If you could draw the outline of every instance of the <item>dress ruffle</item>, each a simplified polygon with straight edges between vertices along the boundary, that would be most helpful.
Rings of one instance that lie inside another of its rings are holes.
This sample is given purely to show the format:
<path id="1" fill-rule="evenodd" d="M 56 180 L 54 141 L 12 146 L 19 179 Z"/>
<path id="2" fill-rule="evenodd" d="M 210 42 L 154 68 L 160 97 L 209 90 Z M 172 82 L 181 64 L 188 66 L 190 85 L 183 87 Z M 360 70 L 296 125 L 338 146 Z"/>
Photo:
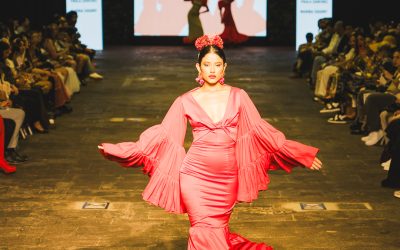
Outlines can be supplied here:
<path id="1" fill-rule="evenodd" d="M 260 243 L 252 242 L 243 237 L 239 235 L 234 233 L 230 233 L 229 238 L 230 243 L 231 245 L 230 250 L 272 250 L 274 249 L 270 246 L 268 246 L 264 243 Z"/>
<path id="2" fill-rule="evenodd" d="M 239 131 L 237 140 L 236 151 L 238 167 L 238 194 L 237 201 L 242 202 L 251 202 L 258 198 L 258 192 L 262 190 L 266 190 L 270 181 L 267 171 L 272 170 L 282 169 L 289 173 L 293 167 L 300 166 L 311 167 L 313 161 L 319 149 L 286 139 L 283 133 L 278 130 L 261 118 L 257 110 L 246 93 L 241 90 L 241 107 L 239 125 Z"/>
<path id="3" fill-rule="evenodd" d="M 121 166 L 128 167 L 138 167 L 143 166 L 142 171 L 151 177 L 143 193 L 143 199 L 157 206 L 164 208 L 166 211 L 176 213 L 184 213 L 185 211 L 183 204 L 180 197 L 179 176 L 179 170 L 185 155 L 185 149 L 171 140 L 162 125 L 156 125 L 148 129 L 141 134 L 140 139 L 136 142 L 126 142 L 115 144 L 103 143 L 104 152 L 103 155 L 109 159 L 118 162 Z M 161 169 L 159 166 L 163 166 Z"/>
<path id="4" fill-rule="evenodd" d="M 177 213 L 184 213 L 186 210 L 180 196 L 179 171 L 186 154 L 183 144 L 186 131 L 187 122 L 182 104 L 181 97 L 178 97 L 172 105 L 163 120 L 161 124 L 153 126 L 144 131 L 137 142 L 125 142 L 116 144 L 102 143 L 103 149 L 101 153 L 110 160 L 118 162 L 121 166 L 128 167 L 138 167 L 143 166 L 143 172 L 149 175 L 150 179 L 143 193 L 143 199 L 170 212 Z"/>

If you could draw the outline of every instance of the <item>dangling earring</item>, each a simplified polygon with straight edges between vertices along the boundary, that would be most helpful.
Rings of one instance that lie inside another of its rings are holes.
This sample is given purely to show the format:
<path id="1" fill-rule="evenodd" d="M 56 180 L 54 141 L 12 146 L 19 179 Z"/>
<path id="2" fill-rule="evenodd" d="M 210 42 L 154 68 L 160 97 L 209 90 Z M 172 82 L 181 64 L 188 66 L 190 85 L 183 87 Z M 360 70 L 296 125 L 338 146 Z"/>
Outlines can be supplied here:
<path id="1" fill-rule="evenodd" d="M 195 80 L 202 86 L 203 86 L 204 82 L 205 82 L 203 78 L 202 78 L 200 74 L 199 75 Z"/>
<path id="2" fill-rule="evenodd" d="M 221 79 L 220 78 L 218 82 L 222 85 L 224 85 L 225 80 L 223 76 Z"/>
<path id="3" fill-rule="evenodd" d="M 222 78 L 220 78 L 218 82 L 222 85 L 224 85 L 225 80 L 223 75 Z"/>

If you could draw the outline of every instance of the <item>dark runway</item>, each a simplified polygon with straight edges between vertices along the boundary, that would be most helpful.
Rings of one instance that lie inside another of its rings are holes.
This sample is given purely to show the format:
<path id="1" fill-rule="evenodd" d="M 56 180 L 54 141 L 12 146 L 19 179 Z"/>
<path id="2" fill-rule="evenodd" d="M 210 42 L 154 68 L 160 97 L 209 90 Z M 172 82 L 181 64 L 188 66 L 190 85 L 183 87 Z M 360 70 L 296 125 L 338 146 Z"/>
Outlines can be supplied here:
<path id="1" fill-rule="evenodd" d="M 101 142 L 115 142 L 136 140 L 141 132 L 149 126 L 159 123 L 174 99 L 180 94 L 198 86 L 194 79 L 198 73 L 195 68 L 196 50 L 190 47 L 120 47 L 107 49 L 99 55 L 97 62 L 99 70 L 106 78 L 100 82 L 90 82 L 72 101 L 74 112 L 57 119 L 56 128 L 47 135 L 36 135 L 21 143 L 21 150 L 31 157 L 29 162 L 18 166 L 17 173 L 10 176 L 0 175 L 0 249 L 186 249 L 189 224 L 187 216 L 170 214 L 143 201 L 140 195 L 149 177 L 142 176 L 141 169 L 123 169 L 116 164 L 103 159 L 97 151 L 97 145 Z M 288 79 L 295 52 L 289 48 L 253 47 L 227 49 L 228 68 L 226 82 L 246 90 L 256 104 L 263 117 L 286 134 L 288 138 L 321 148 L 319 156 L 325 164 L 322 172 L 312 172 L 298 167 L 290 176 L 282 171 L 270 173 L 271 181 L 268 191 L 262 192 L 254 203 L 237 205 L 232 215 L 231 230 L 253 241 L 265 242 L 279 249 L 400 249 L 400 200 L 393 197 L 393 190 L 380 188 L 380 181 L 387 176 L 378 163 L 381 146 L 365 147 L 358 136 L 349 135 L 348 126 L 327 124 L 328 115 L 319 115 L 320 105 L 311 100 L 312 95 L 304 79 Z M 98 202 L 110 202 L 108 209 L 81 209 L 85 201 Z M 309 207 L 316 209 L 315 203 L 324 203 L 325 210 L 301 210 L 300 203 L 310 203 Z M 190 147 L 191 136 L 188 130 L 185 146 Z"/>

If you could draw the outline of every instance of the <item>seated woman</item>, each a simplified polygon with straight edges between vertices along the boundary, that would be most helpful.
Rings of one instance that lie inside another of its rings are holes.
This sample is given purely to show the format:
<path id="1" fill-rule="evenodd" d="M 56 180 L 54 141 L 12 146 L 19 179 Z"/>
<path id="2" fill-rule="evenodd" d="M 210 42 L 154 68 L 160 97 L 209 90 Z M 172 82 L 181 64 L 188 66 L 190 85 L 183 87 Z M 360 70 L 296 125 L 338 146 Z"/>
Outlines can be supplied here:
<path id="1" fill-rule="evenodd" d="M 389 89 L 393 88 L 392 83 L 393 78 L 396 71 L 396 67 L 394 67 L 391 59 L 385 59 L 380 68 L 380 74 L 376 84 L 373 88 L 367 88 L 361 89 L 356 98 L 355 97 L 357 111 L 357 115 L 350 127 L 352 134 L 361 134 L 366 135 L 366 128 L 365 103 L 369 95 L 380 92 L 382 93 Z"/>
<path id="2" fill-rule="evenodd" d="M 399 71 L 400 67 L 400 48 L 394 52 L 393 57 L 393 64 L 397 69 L 393 79 L 386 92 L 382 93 L 374 93 L 368 96 L 365 103 L 366 127 L 370 133 L 366 136 L 362 138 L 366 145 L 370 146 L 374 145 L 384 138 L 385 134 L 380 125 L 380 114 L 383 109 L 387 107 L 396 103 L 400 103 L 400 75 Z"/>
<path id="3" fill-rule="evenodd" d="M 71 95 L 80 91 L 81 79 L 78 79 L 77 74 L 80 74 L 77 71 L 77 62 L 68 53 L 66 49 L 58 51 L 55 45 L 55 41 L 56 35 L 58 31 L 57 25 L 53 23 L 46 28 L 43 33 L 44 38 L 41 46 L 36 46 L 39 50 L 38 52 L 42 54 L 42 55 L 48 59 L 46 61 L 51 63 L 54 68 L 58 68 L 60 73 L 63 75 L 65 82 L 65 86 L 70 97 Z"/>
<path id="4" fill-rule="evenodd" d="M 334 124 L 346 124 L 350 121 L 353 121 L 357 116 L 357 112 L 356 99 L 359 92 L 363 90 L 367 83 L 375 82 L 378 78 L 378 74 L 377 74 L 380 62 L 378 60 L 375 54 L 366 47 L 364 36 L 357 35 L 357 41 L 358 45 L 357 48 L 358 52 L 356 57 L 349 62 L 346 69 L 341 72 L 338 89 L 342 89 L 336 98 L 339 101 L 341 112 L 328 119 L 328 122 Z M 324 110 L 320 111 L 324 113 Z"/>
<path id="5" fill-rule="evenodd" d="M 51 59 L 60 63 L 65 66 L 68 66 L 76 70 L 77 62 L 68 54 L 68 50 L 67 49 L 61 50 L 57 50 L 56 46 L 55 45 L 55 41 L 58 31 L 58 27 L 56 23 L 50 23 L 43 31 L 43 47 L 47 52 L 50 58 Z"/>
<path id="6" fill-rule="evenodd" d="M 324 99 L 329 99 L 333 97 L 328 95 L 327 90 L 330 77 L 341 70 L 348 68 L 352 61 L 358 53 L 357 46 L 357 34 L 352 34 L 349 40 L 349 45 L 350 49 L 347 53 L 339 56 L 333 61 L 329 63 L 322 69 L 317 72 L 316 87 L 315 85 L 314 95 L 319 98 Z"/>
<path id="7" fill-rule="evenodd" d="M 53 87 L 52 84 L 47 77 L 43 77 L 42 75 L 32 72 L 32 66 L 28 58 L 27 47 L 27 41 L 26 37 L 17 37 L 12 42 L 12 50 L 11 59 L 8 66 L 14 71 L 14 76 L 19 76 L 21 79 L 21 86 L 16 86 L 22 89 L 30 89 L 34 87 L 40 88 L 45 95 L 49 94 Z"/>
<path id="8" fill-rule="evenodd" d="M 73 93 L 79 91 L 80 82 L 73 69 L 68 70 L 67 68 L 57 64 L 51 64 L 49 58 L 43 52 L 40 46 L 42 40 L 42 36 L 41 32 L 37 31 L 32 31 L 30 35 L 28 54 L 29 54 L 28 58 L 32 67 L 32 71 L 38 74 L 48 76 L 54 83 L 54 105 L 56 110 L 53 112 L 61 114 L 64 113 L 69 113 L 73 110 L 67 104 L 70 100 Z"/>
<path id="9" fill-rule="evenodd" d="M 0 64 L 1 72 L 3 72 L 3 82 L 8 82 L 10 90 L 9 97 L 16 106 L 22 107 L 26 114 L 26 118 L 28 123 L 33 126 L 36 132 L 41 133 L 47 133 L 49 126 L 49 119 L 46 107 L 44 103 L 44 98 L 41 90 L 37 88 L 33 88 L 29 90 L 20 90 L 15 86 L 18 85 L 19 78 L 15 78 L 12 69 L 9 67 L 8 58 L 11 53 L 11 48 L 9 44 L 4 41 L 0 41 Z"/>
<path id="10" fill-rule="evenodd" d="M 97 80 L 103 79 L 103 76 L 95 72 L 95 68 L 91 60 L 90 56 L 84 53 L 78 52 L 74 50 L 74 46 L 72 42 L 72 39 L 67 32 L 66 29 L 61 29 L 57 34 L 55 41 L 55 47 L 57 51 L 67 51 L 69 55 L 70 55 L 75 59 L 77 63 L 76 70 L 81 79 L 85 79 L 87 77 Z"/>

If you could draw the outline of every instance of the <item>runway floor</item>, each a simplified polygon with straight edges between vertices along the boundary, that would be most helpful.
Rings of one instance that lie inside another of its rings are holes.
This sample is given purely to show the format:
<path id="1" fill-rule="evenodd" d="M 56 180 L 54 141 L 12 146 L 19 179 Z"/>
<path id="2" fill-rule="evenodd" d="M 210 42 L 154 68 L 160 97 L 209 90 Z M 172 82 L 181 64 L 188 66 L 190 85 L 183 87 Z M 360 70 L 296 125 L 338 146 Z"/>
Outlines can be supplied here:
<path id="1" fill-rule="evenodd" d="M 98 154 L 97 145 L 102 142 L 135 141 L 144 129 L 160 122 L 173 100 L 180 94 L 197 86 L 195 69 L 196 51 L 188 47 L 111 47 L 100 53 L 96 62 L 105 79 L 99 82 L 90 81 L 72 101 L 73 113 L 57 118 L 56 128 L 47 135 L 35 135 L 21 142 L 21 150 L 29 156 L 29 162 L 19 165 L 16 174 L 9 176 L 0 174 L 0 249 L 186 249 L 189 224 L 186 215 L 169 214 L 142 201 L 141 193 L 147 182 L 148 177 L 143 175 L 140 169 L 124 169 L 113 163 L 105 160 Z M 250 47 L 246 48 L 230 48 L 226 49 L 228 64 L 226 83 L 246 90 L 256 104 L 263 117 L 286 134 L 288 138 L 321 148 L 320 156 L 325 168 L 320 172 L 312 172 L 298 167 L 290 176 L 282 171 L 270 172 L 271 182 L 268 191 L 261 192 L 258 200 L 251 204 L 238 204 L 233 213 L 230 226 L 232 230 L 254 241 L 266 242 L 278 249 L 400 249 L 400 199 L 393 198 L 393 190 L 380 188 L 380 181 L 386 177 L 386 172 L 379 166 L 378 161 L 382 146 L 365 147 L 358 136 L 350 135 L 347 125 L 332 125 L 325 122 L 329 116 L 319 114 L 320 105 L 312 101 L 312 94 L 304 79 L 288 79 L 295 53 L 292 49 L 275 47 Z M 109 202 L 108 209 L 82 209 L 84 202 Z M 190 147 L 191 136 L 189 131 L 184 146 Z M 311 210 L 301 210 L 301 202 L 305 208 Z"/>

